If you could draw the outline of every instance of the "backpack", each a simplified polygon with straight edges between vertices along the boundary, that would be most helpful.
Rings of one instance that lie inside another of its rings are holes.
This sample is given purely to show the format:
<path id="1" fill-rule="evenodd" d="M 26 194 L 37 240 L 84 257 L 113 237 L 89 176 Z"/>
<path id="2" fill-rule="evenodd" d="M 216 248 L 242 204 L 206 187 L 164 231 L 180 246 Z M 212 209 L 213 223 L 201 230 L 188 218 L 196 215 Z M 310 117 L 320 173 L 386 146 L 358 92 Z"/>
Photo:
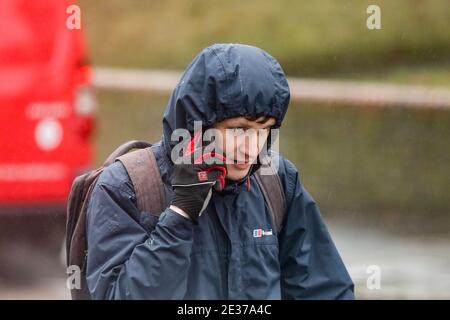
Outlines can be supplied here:
<path id="1" fill-rule="evenodd" d="M 66 236 L 66 262 L 68 267 L 77 266 L 80 273 L 79 286 L 75 288 L 70 288 L 72 300 L 89 300 L 90 296 L 86 280 L 87 254 L 86 215 L 90 197 L 96 181 L 104 169 L 116 161 L 120 161 L 124 166 L 132 182 L 136 196 L 137 206 L 140 211 L 151 212 L 155 214 L 161 214 L 165 209 L 165 198 L 164 187 L 156 160 L 151 148 L 151 144 L 144 141 L 129 141 L 118 147 L 106 160 L 102 166 L 75 178 L 69 195 L 67 207 Z M 273 175 L 262 175 L 259 170 L 255 172 L 255 177 L 270 210 L 273 220 L 278 232 L 281 228 L 286 209 L 284 191 L 279 177 L 274 166 L 270 165 Z"/>

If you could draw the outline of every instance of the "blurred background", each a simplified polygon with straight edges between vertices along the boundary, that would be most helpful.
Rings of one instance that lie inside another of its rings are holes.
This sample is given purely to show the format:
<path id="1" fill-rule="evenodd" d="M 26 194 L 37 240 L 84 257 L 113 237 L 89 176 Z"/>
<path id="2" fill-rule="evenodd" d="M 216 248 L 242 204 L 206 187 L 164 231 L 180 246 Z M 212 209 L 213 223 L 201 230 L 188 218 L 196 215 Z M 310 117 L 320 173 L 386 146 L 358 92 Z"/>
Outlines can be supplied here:
<path id="1" fill-rule="evenodd" d="M 262 48 L 278 59 L 289 79 L 293 96 L 280 136 L 280 151 L 298 167 L 304 184 L 317 202 L 356 286 L 357 299 L 450 299 L 450 25 L 450 2 L 446 0 L 388 0 L 244 1 L 139 1 L 135 0 L 77 1 L 78 7 L 67 7 L 76 2 L 60 0 L 44 1 L 2 0 L 0 7 L 0 299 L 68 299 L 63 246 L 65 223 L 65 202 L 74 177 L 90 168 L 98 167 L 114 148 L 127 140 L 138 139 L 157 142 L 162 134 L 161 120 L 170 92 L 181 72 L 202 49 L 214 43 L 228 42 L 251 44 Z M 366 23 L 371 14 L 366 11 L 371 4 L 380 7 L 381 29 L 370 30 Z M 379 270 L 380 288 L 370 286 L 374 270 Z M 81 29 L 76 27 L 76 13 L 81 15 Z"/>

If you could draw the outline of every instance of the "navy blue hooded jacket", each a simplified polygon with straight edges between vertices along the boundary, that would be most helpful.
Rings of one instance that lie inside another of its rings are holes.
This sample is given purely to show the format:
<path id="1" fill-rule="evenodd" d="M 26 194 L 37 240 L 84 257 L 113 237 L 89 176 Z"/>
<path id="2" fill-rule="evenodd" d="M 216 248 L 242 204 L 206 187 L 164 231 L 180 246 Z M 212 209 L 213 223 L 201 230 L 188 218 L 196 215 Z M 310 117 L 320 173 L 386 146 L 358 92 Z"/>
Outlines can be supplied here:
<path id="1" fill-rule="evenodd" d="M 273 155 L 279 163 L 279 173 L 285 193 L 287 210 L 283 228 L 277 234 L 267 205 L 253 175 L 250 175 L 250 191 L 244 181 L 228 182 L 224 191 L 214 193 L 197 226 L 188 219 L 167 208 L 159 218 L 153 213 L 138 211 L 133 186 L 122 163 L 116 162 L 105 170 L 97 180 L 88 209 L 87 225 L 88 235 L 87 283 L 93 299 L 350 299 L 354 298 L 352 282 L 329 234 L 315 202 L 302 185 L 296 166 L 280 155 Z M 165 187 L 167 207 L 173 194 L 170 183 L 173 165 L 170 159 L 171 150 L 177 142 L 171 142 L 171 132 L 177 128 L 186 128 L 192 132 L 194 119 L 207 126 L 231 117 L 246 116 L 263 116 L 276 118 L 276 126 L 280 126 L 289 104 L 289 87 L 282 69 L 275 59 L 259 48 L 235 44 L 217 44 L 203 50 L 188 67 L 173 92 L 163 119 L 163 139 L 152 147 L 156 157 Z M 258 229 L 274 231 L 263 236 L 253 233 Z"/>

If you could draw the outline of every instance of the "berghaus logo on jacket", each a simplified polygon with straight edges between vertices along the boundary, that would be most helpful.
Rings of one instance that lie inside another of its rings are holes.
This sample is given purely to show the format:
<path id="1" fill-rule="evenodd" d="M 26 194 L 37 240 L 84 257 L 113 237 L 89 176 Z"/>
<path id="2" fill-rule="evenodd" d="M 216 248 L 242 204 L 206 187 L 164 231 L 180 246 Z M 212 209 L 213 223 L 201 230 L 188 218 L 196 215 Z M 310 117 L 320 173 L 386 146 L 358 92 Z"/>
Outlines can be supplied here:
<path id="1" fill-rule="evenodd" d="M 272 229 L 268 230 L 258 229 L 254 229 L 253 232 L 253 237 L 255 238 L 259 238 L 265 236 L 272 236 L 273 234 L 273 233 Z"/>

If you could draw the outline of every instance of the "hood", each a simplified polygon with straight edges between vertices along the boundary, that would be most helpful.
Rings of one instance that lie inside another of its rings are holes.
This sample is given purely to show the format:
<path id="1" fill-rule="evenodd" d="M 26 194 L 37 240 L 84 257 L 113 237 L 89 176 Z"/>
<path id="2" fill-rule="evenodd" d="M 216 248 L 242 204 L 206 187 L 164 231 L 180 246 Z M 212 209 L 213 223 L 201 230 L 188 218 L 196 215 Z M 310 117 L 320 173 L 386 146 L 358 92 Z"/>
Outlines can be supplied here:
<path id="1" fill-rule="evenodd" d="M 163 137 L 162 142 L 166 155 L 170 158 L 171 150 L 179 142 L 171 140 L 172 132 L 178 128 L 188 129 L 193 136 L 194 128 L 194 121 L 202 121 L 204 128 L 228 118 L 241 116 L 256 117 L 263 116 L 276 118 L 275 127 L 280 127 L 288 107 L 290 96 L 289 87 L 284 73 L 279 63 L 271 56 L 263 50 L 253 46 L 238 44 L 215 44 L 203 50 L 189 65 L 181 77 L 171 96 L 163 117 Z"/>
<path id="2" fill-rule="evenodd" d="M 171 142 L 170 138 L 173 131 L 178 128 L 188 129 L 193 135 L 194 127 L 194 121 L 202 121 L 204 128 L 224 119 L 241 116 L 257 117 L 261 116 L 272 117 L 276 119 L 276 127 L 280 126 L 287 110 L 290 96 L 288 84 L 284 73 L 279 63 L 271 56 L 263 50 L 253 46 L 238 44 L 215 44 L 203 50 L 189 65 L 181 77 L 172 94 L 163 117 L 163 140 L 166 152 L 170 152 L 173 147 L 177 142 Z"/>

